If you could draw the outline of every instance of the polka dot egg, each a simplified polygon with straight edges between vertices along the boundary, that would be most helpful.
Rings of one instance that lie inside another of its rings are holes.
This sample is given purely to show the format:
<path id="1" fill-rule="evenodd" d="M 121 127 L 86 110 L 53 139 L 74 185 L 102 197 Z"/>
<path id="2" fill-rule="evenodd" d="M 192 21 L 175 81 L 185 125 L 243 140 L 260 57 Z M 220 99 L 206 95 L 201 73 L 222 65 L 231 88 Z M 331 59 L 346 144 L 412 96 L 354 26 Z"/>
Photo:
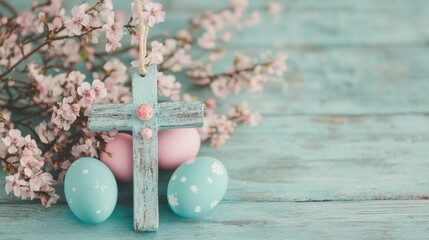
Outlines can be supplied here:
<path id="1" fill-rule="evenodd" d="M 172 175 L 168 184 L 167 195 L 169 206 L 177 215 L 184 217 L 198 217 L 216 207 L 222 199 L 226 191 L 228 183 L 228 177 L 227 172 L 223 164 L 217 159 L 210 157 L 198 157 L 194 159 L 183 163 Z"/>
<path id="2" fill-rule="evenodd" d="M 64 185 L 65 196 L 68 204 L 73 213 L 82 221 L 89 224 L 95 224 L 103 222 L 110 216 L 114 209 L 116 204 L 118 192 L 117 185 L 114 176 L 107 166 L 97 159 L 88 157 L 84 157 L 74 162 L 69 168 L 66 175 Z"/>

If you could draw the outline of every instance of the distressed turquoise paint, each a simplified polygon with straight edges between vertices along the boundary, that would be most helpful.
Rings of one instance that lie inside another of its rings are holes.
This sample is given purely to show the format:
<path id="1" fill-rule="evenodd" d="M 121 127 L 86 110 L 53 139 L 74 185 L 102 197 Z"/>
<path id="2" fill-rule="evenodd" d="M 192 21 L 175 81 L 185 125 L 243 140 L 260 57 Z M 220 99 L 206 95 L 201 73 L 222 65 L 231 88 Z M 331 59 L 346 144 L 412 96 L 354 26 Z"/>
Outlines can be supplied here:
<path id="1" fill-rule="evenodd" d="M 215 150 L 204 143 L 199 154 L 217 157 L 224 163 L 230 174 L 230 183 L 225 199 L 217 209 L 202 219 L 190 220 L 179 218 L 169 210 L 165 200 L 166 184 L 171 173 L 160 171 L 160 230 L 155 234 L 135 234 L 131 227 L 133 192 L 132 185 L 120 185 L 119 204 L 112 217 L 105 223 L 94 227 L 87 226 L 75 219 L 62 200 L 50 209 L 44 210 L 38 203 L 30 204 L 0 192 L 0 235 L 6 238 L 28 238 L 36 236 L 46 239 L 59 237 L 46 232 L 46 226 L 57 226 L 61 231 L 61 237 L 67 239 L 116 239 L 120 238 L 177 239 L 201 238 L 262 239 L 269 237 L 276 239 L 424 239 L 428 237 L 429 208 L 428 204 L 429 182 L 428 146 L 429 142 L 429 50 L 427 43 L 429 36 L 429 2 L 425 0 L 363 0 L 355 1 L 333 0 L 277 0 L 285 4 L 285 9 L 279 17 L 271 18 L 263 13 L 264 24 L 260 29 L 256 28 L 240 32 L 228 46 L 228 51 L 238 50 L 254 56 L 277 43 L 276 51 L 285 51 L 289 56 L 289 70 L 283 82 L 271 82 L 262 93 L 238 96 L 218 103 L 222 109 L 245 98 L 264 115 L 260 126 L 237 128 L 226 146 Z M 190 18 L 206 10 L 217 10 L 228 1 L 163 0 L 167 15 L 166 22 L 152 29 L 150 35 L 154 36 L 166 29 L 172 34 L 187 24 Z M 194 87 L 187 77 L 177 76 L 184 90 L 201 97 L 210 96 L 210 91 Z M 114 5 L 128 12 L 130 1 L 114 1 Z M 252 8 L 263 8 L 266 1 L 250 0 Z M 31 4 L 14 0 L 14 4 Z M 70 6 L 74 1 L 62 1 Z M 4 185 L 4 177 L 0 177 L 0 183 Z"/>
<path id="2" fill-rule="evenodd" d="M 191 103 L 157 103 L 157 70 L 156 65 L 151 65 L 148 74 L 142 78 L 135 68 L 133 72 L 132 92 L 133 98 L 133 104 L 111 104 L 99 105 L 95 104 L 90 107 L 88 126 L 93 131 L 105 131 L 118 130 L 127 131 L 131 130 L 133 134 L 133 152 L 134 164 L 133 168 L 134 182 L 133 198 L 134 206 L 134 227 L 135 231 L 157 231 L 159 222 L 158 203 L 158 155 L 157 132 L 159 128 L 201 127 L 203 123 L 203 106 L 201 102 Z M 151 106 L 154 112 L 150 119 L 143 121 L 136 116 L 137 108 L 142 104 L 147 104 Z M 141 135 L 142 130 L 148 128 L 152 130 L 152 137 L 148 139 L 143 138 Z"/>

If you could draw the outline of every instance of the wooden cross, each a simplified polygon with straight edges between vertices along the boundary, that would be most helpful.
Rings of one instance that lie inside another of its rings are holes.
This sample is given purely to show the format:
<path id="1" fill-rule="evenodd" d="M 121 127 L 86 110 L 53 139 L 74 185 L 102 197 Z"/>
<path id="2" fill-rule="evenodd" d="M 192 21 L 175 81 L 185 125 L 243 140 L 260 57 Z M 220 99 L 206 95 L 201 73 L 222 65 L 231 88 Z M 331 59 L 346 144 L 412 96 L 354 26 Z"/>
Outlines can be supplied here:
<path id="1" fill-rule="evenodd" d="M 148 74 L 144 77 L 140 76 L 138 70 L 134 68 L 132 83 L 133 104 L 94 104 L 90 107 L 89 120 L 88 122 L 90 131 L 110 131 L 114 130 L 123 131 L 133 131 L 133 178 L 134 194 L 133 199 L 134 203 L 134 227 L 135 231 L 157 231 L 159 225 L 158 198 L 158 147 L 157 130 L 173 128 L 186 128 L 201 127 L 203 123 L 204 111 L 202 102 L 169 102 L 157 103 L 157 69 L 156 65 L 150 65 Z"/>

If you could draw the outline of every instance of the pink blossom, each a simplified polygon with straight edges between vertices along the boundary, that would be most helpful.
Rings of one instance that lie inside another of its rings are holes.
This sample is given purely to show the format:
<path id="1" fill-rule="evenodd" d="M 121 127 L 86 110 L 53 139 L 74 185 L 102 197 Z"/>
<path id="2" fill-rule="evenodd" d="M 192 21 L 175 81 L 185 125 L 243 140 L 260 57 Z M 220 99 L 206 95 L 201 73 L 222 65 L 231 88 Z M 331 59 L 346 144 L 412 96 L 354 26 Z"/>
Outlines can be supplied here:
<path id="1" fill-rule="evenodd" d="M 63 87 L 65 91 L 64 96 L 69 96 L 76 97 L 77 92 L 76 91 L 76 86 L 81 85 L 84 80 L 86 77 L 85 75 L 78 71 L 71 71 L 66 78 L 65 83 L 63 86 Z"/>
<path id="2" fill-rule="evenodd" d="M 0 111 L 0 117 L 2 117 L 3 121 L 0 121 L 0 134 L 5 132 L 7 131 L 6 127 L 11 128 L 13 128 L 13 124 L 10 122 L 11 116 L 12 115 L 10 111 L 4 110 L 3 109 L 1 113 Z M 0 136 L 2 136 L 1 134 Z M 1 140 L 0 142 L 2 142 Z"/>
<path id="3" fill-rule="evenodd" d="M 210 114 L 205 117 L 204 122 L 203 128 L 199 129 L 198 130 L 200 134 L 202 140 L 211 139 L 211 145 L 214 147 L 219 147 L 225 144 L 227 139 L 229 139 L 230 134 L 234 131 L 235 123 L 227 118 L 227 116 L 225 115 Z"/>
<path id="4" fill-rule="evenodd" d="M 181 84 L 178 82 L 176 82 L 176 78 L 172 75 L 165 75 L 161 72 L 159 72 L 157 77 L 158 81 L 158 94 L 161 96 L 167 97 L 174 101 L 176 101 L 180 99 L 180 92 Z"/>
<path id="5" fill-rule="evenodd" d="M 37 155 L 41 155 L 42 152 L 41 151 L 38 147 L 36 141 L 33 139 L 32 139 L 30 135 L 27 135 L 24 139 L 24 146 L 30 150 L 33 154 Z"/>
<path id="6" fill-rule="evenodd" d="M 74 157 L 89 156 L 94 157 L 98 157 L 98 152 L 96 148 L 99 147 L 100 143 L 93 137 L 85 139 L 81 138 L 80 137 L 79 143 L 75 144 L 72 148 L 71 153 Z"/>
<path id="7" fill-rule="evenodd" d="M 77 90 L 78 95 L 82 97 L 81 102 L 82 106 L 86 107 L 90 105 L 96 101 L 101 99 L 107 96 L 107 89 L 105 88 L 105 84 L 98 79 L 95 79 L 92 84 L 92 86 L 87 82 L 82 83 L 78 89 Z"/>
<path id="8" fill-rule="evenodd" d="M 79 6 L 74 6 L 72 9 L 72 18 L 67 18 L 64 22 L 64 24 L 69 33 L 69 36 L 77 35 L 81 35 L 82 33 L 82 27 L 86 27 L 89 26 L 90 16 L 87 14 L 85 12 L 88 6 L 88 4 L 86 3 Z"/>
<path id="9" fill-rule="evenodd" d="M 283 76 L 283 75 L 287 70 L 287 65 L 286 63 L 287 59 L 287 55 L 283 53 L 278 53 L 267 66 L 267 72 L 271 74 L 275 74 L 279 76 Z"/>
<path id="10" fill-rule="evenodd" d="M 85 82 L 81 84 L 77 90 L 78 95 L 83 97 L 82 98 L 81 100 L 82 106 L 88 106 L 92 104 L 95 98 L 95 93 L 92 88 L 90 83 L 86 82 Z"/>
<path id="11" fill-rule="evenodd" d="M 163 68 L 170 70 L 174 72 L 178 72 L 182 70 L 186 67 L 192 64 L 192 62 L 191 55 L 186 54 L 186 52 L 184 48 L 180 48 L 173 53 L 173 55 L 168 58 L 163 64 Z"/>
<path id="12" fill-rule="evenodd" d="M 216 33 L 214 32 L 205 32 L 197 41 L 197 43 L 201 48 L 206 49 L 212 49 L 216 47 L 215 41 L 216 39 Z"/>
<path id="13" fill-rule="evenodd" d="M 226 142 L 230 137 L 230 135 L 228 134 L 213 134 L 215 135 L 211 136 L 211 145 L 214 147 L 218 148 L 226 143 Z"/>
<path id="14" fill-rule="evenodd" d="M 163 50 L 163 54 L 166 55 L 173 53 L 176 50 L 178 43 L 176 39 L 166 39 L 165 42 Z"/>
<path id="15" fill-rule="evenodd" d="M 114 21 L 115 17 L 115 13 L 114 12 L 110 12 L 106 17 L 106 22 L 102 27 L 102 28 L 106 33 L 107 42 L 106 47 L 106 51 L 110 52 L 121 46 L 120 40 L 121 40 L 124 34 L 123 26 L 123 22 L 121 21 L 116 22 Z"/>
<path id="16" fill-rule="evenodd" d="M 49 13 L 47 14 L 50 16 L 62 16 L 63 13 L 64 15 L 64 9 L 61 8 L 61 1 L 63 0 L 50 0 L 50 2 L 51 4 L 42 8 L 43 12 Z"/>
<path id="17" fill-rule="evenodd" d="M 102 6 L 104 9 L 113 10 L 113 7 L 112 0 L 102 0 L 101 3 L 102 1 Z"/>
<path id="18" fill-rule="evenodd" d="M 21 197 L 21 187 L 24 186 L 28 185 L 28 183 L 24 180 L 20 178 L 20 174 L 18 173 L 17 173 L 13 175 L 6 176 L 5 180 L 6 180 L 5 190 L 8 195 L 13 189 L 13 191 L 15 196 L 17 197 Z"/>
<path id="19" fill-rule="evenodd" d="M 57 105 L 59 106 L 54 106 L 51 121 L 55 126 L 61 129 L 62 128 L 67 131 L 70 129 L 71 124 L 75 122 L 75 121 L 79 115 L 80 107 L 78 104 L 72 102 L 74 101 L 72 97 L 65 97 L 67 98 L 63 98 L 62 102 Z"/>
<path id="20" fill-rule="evenodd" d="M 55 132 L 52 130 L 48 129 L 48 123 L 47 123 L 44 121 L 39 124 L 39 125 L 35 127 L 35 130 L 38 135 L 39 138 L 42 143 L 48 144 L 55 140 Z"/>
<path id="21" fill-rule="evenodd" d="M 260 114 L 256 112 L 253 112 L 249 103 L 245 102 L 242 103 L 238 105 L 232 105 L 231 108 L 228 113 L 228 116 L 233 119 L 238 119 L 238 120 L 243 122 L 244 124 L 253 126 L 258 124 L 261 118 Z"/>
<path id="22" fill-rule="evenodd" d="M 226 78 L 218 78 L 210 84 L 210 86 L 212 90 L 215 95 L 216 96 L 220 98 L 226 98 L 229 94 L 228 88 L 227 85 L 228 82 Z"/>
<path id="23" fill-rule="evenodd" d="M 121 83 L 126 81 L 128 77 L 126 72 L 127 70 L 127 68 L 120 60 L 116 58 L 112 58 L 112 59 L 108 61 L 103 65 L 103 69 L 108 73 L 109 73 L 109 77 L 106 80 L 113 77 L 114 81 L 121 82 Z"/>
<path id="24" fill-rule="evenodd" d="M 30 149 L 26 148 L 24 148 L 24 149 L 21 156 L 20 163 L 23 168 L 24 166 L 24 172 L 26 176 L 31 177 L 34 175 L 33 169 L 40 169 L 40 167 L 42 167 L 44 163 L 43 160 L 36 158 L 39 156 L 34 154 Z"/>
<path id="25" fill-rule="evenodd" d="M 18 148 L 22 148 L 20 147 L 24 146 L 24 139 L 21 135 L 21 131 L 16 129 L 10 129 L 9 132 L 8 136 L 2 139 L 3 142 L 6 146 L 9 154 L 14 154 L 18 152 Z"/>
<path id="26" fill-rule="evenodd" d="M 30 29 L 31 30 L 32 30 L 33 24 L 34 19 L 36 18 L 33 12 L 29 11 L 25 11 L 25 12 L 20 13 L 15 20 L 17 25 L 21 28 L 21 33 L 22 35 L 26 35 Z"/>
<path id="27" fill-rule="evenodd" d="M 182 41 L 184 49 L 190 49 L 192 40 L 192 36 L 191 35 L 188 31 L 184 29 L 177 32 L 176 36 L 178 40 Z"/>
<path id="28" fill-rule="evenodd" d="M 153 64 L 158 64 L 162 63 L 164 59 L 162 54 L 164 50 L 163 50 L 164 45 L 161 43 L 157 41 L 152 41 L 151 44 L 151 50 L 147 57 L 148 58 L 150 63 Z"/>
<path id="29" fill-rule="evenodd" d="M 149 27 L 153 27 L 154 25 L 165 21 L 166 14 L 163 10 L 162 12 L 163 6 L 163 5 L 159 3 L 147 2 L 144 6 L 145 11 L 143 12 L 143 16 L 147 22 Z"/>
<path id="30" fill-rule="evenodd" d="M 51 206 L 51 204 L 55 204 L 59 198 L 59 195 L 55 194 L 55 191 L 50 191 L 52 192 L 48 192 L 48 196 L 44 195 L 41 197 L 41 202 L 44 207 L 47 208 Z"/>
<path id="31" fill-rule="evenodd" d="M 95 94 L 96 100 L 101 99 L 107 96 L 107 91 L 103 82 L 102 83 L 99 79 L 95 79 L 92 84 L 92 87 Z"/>
<path id="32" fill-rule="evenodd" d="M 64 46 L 61 49 L 62 54 L 59 55 L 63 55 L 63 59 L 64 63 L 66 66 L 70 66 L 71 64 L 75 63 L 81 59 L 80 56 L 80 50 L 81 46 L 78 42 L 74 41 L 66 41 Z"/>
<path id="33" fill-rule="evenodd" d="M 42 172 L 40 172 L 34 176 L 29 182 L 30 188 L 31 191 L 38 192 L 50 192 L 56 190 L 52 187 L 55 185 L 56 181 L 55 181 L 50 173 Z"/>
<path id="34" fill-rule="evenodd" d="M 216 99 L 214 98 L 208 98 L 204 103 L 205 106 L 204 110 L 206 114 L 211 115 L 209 114 L 214 114 L 216 107 L 217 103 L 216 105 Z"/>

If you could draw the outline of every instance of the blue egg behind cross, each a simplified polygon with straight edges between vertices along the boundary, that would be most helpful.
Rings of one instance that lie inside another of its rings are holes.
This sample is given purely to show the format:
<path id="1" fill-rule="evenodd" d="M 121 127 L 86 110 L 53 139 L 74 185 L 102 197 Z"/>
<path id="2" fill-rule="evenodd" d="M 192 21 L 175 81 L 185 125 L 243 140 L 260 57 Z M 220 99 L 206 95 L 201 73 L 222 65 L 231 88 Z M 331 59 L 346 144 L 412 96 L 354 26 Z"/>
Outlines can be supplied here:
<path id="1" fill-rule="evenodd" d="M 100 161 L 94 158 L 84 157 L 74 162 L 69 168 L 66 175 L 64 184 L 66 200 L 73 213 L 82 221 L 89 224 L 95 224 L 103 222 L 110 216 L 114 209 L 117 201 L 118 190 L 116 181 L 111 171 Z"/>
<path id="2" fill-rule="evenodd" d="M 167 196 L 170 207 L 177 215 L 184 217 L 198 217 L 216 207 L 223 197 L 226 191 L 228 183 L 228 174 L 223 164 L 217 159 L 210 157 L 199 157 L 184 163 L 174 172 L 169 181 L 167 192 Z"/>

